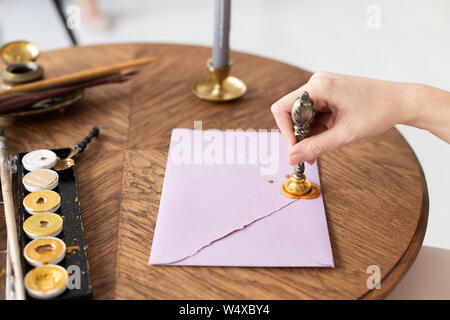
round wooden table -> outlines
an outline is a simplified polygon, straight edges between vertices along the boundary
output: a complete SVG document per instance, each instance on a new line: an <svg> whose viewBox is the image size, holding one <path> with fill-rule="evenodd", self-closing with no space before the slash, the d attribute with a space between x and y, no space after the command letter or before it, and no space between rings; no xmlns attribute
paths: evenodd
<svg viewBox="0 0 450 320"><path fill-rule="evenodd" d="M160 199L171 129L178 127L192 128L194 120L203 120L203 129L214 128L277 128L269 108L273 102L306 82L311 73L287 64L256 56L235 52L231 54L233 61L232 74L246 82L249 90L244 97L232 103L216 104L200 100L191 93L193 82L208 75L204 64L211 53L210 48L194 46L151 44L124 44L118 45L79 47L43 53L38 62L43 65L47 77L146 56L159 56L159 61L142 68L137 76L127 83L101 86L87 90L83 101L68 108L65 113L55 113L13 120L0 120L1 127L5 127L8 147L12 154L42 148L72 147L96 124L102 133L77 160L80 193L84 224L89 250L89 258L94 298L205 299L362 299L383 298L393 289L410 267L420 249L425 233L428 214L428 194L423 172L412 150L397 130L393 129L382 135L325 155L319 161L322 187L336 269L320 268L245 268L150 266L148 262ZM377 264L381 271L381 289L370 290L367 286L367 267Z"/></svg>

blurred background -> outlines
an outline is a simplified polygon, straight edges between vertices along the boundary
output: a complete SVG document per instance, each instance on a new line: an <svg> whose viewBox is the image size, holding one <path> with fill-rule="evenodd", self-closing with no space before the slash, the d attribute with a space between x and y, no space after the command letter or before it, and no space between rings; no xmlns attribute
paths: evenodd
<svg viewBox="0 0 450 320"><path fill-rule="evenodd" d="M346 0L336 1L314 0L234 0L232 4L231 34L230 41L232 49L272 58L313 71L323 70L388 80L423 83L450 91L450 1L446 0ZM86 45L127 42L154 42L191 44L211 46L213 38L213 22L214 0L68 0L61 2L63 10L69 17L68 23L79 45ZM427 180L430 202L428 227L423 247L415 263L390 298L441 298L450 299L450 232L450 149L448 144L422 130L400 125L397 127L413 148L423 168ZM73 45L53 0L0 0L0 45L7 42L22 39L33 41L44 51L68 47ZM274 102L281 97L273 97Z"/></svg>

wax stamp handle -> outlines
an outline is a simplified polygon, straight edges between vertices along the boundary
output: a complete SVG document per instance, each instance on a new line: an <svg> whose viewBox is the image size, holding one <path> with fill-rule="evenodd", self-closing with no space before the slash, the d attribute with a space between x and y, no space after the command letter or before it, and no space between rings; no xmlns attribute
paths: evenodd
<svg viewBox="0 0 450 320"><path fill-rule="evenodd" d="M291 112L294 128L294 134L298 142L302 141L309 134L315 114L314 102L309 96L308 92L304 91L300 97L294 102ZM306 180L304 163L298 163L294 168L294 172L282 186L282 192L288 197L296 199L312 199L317 198L320 194L320 187L317 185Z"/></svg>
<svg viewBox="0 0 450 320"><path fill-rule="evenodd" d="M300 97L294 102L291 113L294 126L294 134L298 142L302 141L309 134L311 127L315 114L315 106L313 100L309 96L308 92L304 91ZM305 168L304 163L299 163L294 169L294 176L300 179L300 178L304 177L304 172Z"/></svg>
<svg viewBox="0 0 450 320"><path fill-rule="evenodd" d="M83 152L87 145L91 140L93 138L99 135L99 131L98 127L93 127L90 131L88 135L82 141L77 144L76 143L75 149L78 150L79 153Z"/></svg>

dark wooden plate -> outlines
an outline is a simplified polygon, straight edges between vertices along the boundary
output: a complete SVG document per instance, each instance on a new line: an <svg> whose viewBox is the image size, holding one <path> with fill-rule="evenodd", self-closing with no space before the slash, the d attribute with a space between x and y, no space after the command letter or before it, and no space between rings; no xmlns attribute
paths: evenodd
<svg viewBox="0 0 450 320"><path fill-rule="evenodd" d="M41 114L57 110L63 111L67 107L78 101L80 101L83 97L84 89L79 89L79 90L57 97L43 100L21 111L2 114L0 112L0 117L14 118Z"/></svg>

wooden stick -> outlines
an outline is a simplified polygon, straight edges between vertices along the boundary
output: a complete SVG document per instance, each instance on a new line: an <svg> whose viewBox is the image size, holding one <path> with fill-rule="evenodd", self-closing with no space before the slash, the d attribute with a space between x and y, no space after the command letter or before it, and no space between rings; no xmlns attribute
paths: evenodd
<svg viewBox="0 0 450 320"><path fill-rule="evenodd" d="M20 300L24 300L25 296L20 252L18 240L16 223L12 192L11 183L11 179L8 160L5 148L5 138L4 131L0 129L0 165L1 185L6 222L9 253L11 259L14 276L14 288L16 299Z"/></svg>
<svg viewBox="0 0 450 320"><path fill-rule="evenodd" d="M61 76L15 86L9 89L3 90L0 91L0 96L6 95L19 92L40 90L45 89L50 87L61 86L84 80L98 77L123 70L151 63L158 59L155 57L147 57L124 62L107 66L94 68Z"/></svg>

